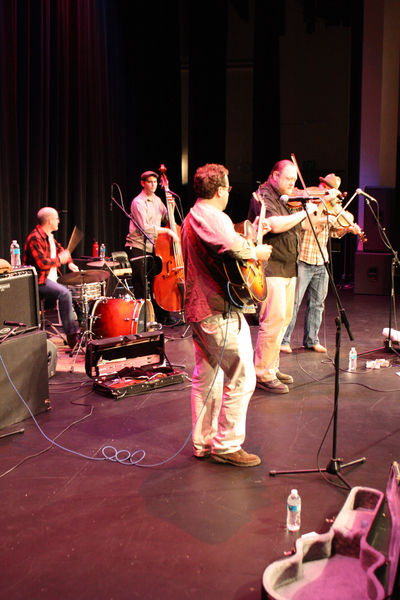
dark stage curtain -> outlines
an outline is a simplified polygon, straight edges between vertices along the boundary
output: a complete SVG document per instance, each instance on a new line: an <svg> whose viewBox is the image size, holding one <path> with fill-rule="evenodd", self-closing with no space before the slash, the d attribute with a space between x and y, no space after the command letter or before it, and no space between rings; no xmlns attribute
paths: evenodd
<svg viewBox="0 0 400 600"><path fill-rule="evenodd" d="M198 3L194 2L190 3L189 86L189 163L191 167L188 181L193 181L194 172L198 166L208 163L225 163L226 103L226 49L227 27L227 0L205 0Z"/></svg>
<svg viewBox="0 0 400 600"><path fill-rule="evenodd" d="M267 177L272 166L281 158L280 153L280 93L279 89L280 75L279 37L283 34L285 9L285 3L271 0L256 0L255 5L254 65L254 116L253 139L253 180L263 182Z"/></svg>
<svg viewBox="0 0 400 600"><path fill-rule="evenodd" d="M128 211L131 198L140 191L139 173L146 169L157 169L163 161L175 178L180 172L180 124L179 49L177 2L138 3L121 0L3 0L0 4L0 213L0 256L9 259L9 244L14 237L22 246L29 231L35 226L37 209L48 204L58 209L62 220L57 237L65 246L75 224L86 236L74 253L75 257L91 253L93 238L106 243L108 253L122 248L129 221L116 206L111 210L111 183L116 182L120 185Z"/></svg>

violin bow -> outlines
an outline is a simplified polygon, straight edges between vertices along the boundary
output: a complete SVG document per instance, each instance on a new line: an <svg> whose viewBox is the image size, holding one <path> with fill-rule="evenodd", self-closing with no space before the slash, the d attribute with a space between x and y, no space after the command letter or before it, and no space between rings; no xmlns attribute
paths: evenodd
<svg viewBox="0 0 400 600"><path fill-rule="evenodd" d="M300 180L304 190L305 190L307 194L307 188L303 178L300 170L295 156L294 153L291 153L291 159L295 166Z"/></svg>

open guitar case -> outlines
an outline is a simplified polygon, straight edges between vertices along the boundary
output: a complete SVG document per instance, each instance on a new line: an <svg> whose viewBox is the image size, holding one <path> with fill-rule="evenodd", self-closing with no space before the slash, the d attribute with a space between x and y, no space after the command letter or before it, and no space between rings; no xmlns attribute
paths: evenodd
<svg viewBox="0 0 400 600"><path fill-rule="evenodd" d="M265 569L262 580L262 598L274 600L383 600L389 598L396 600L400 598L399 575L400 531L400 473L398 463L394 462L390 469L386 491L386 496L380 491L372 488L362 487L353 487L329 532L321 534L308 534L297 539L295 554L272 563Z"/></svg>
<svg viewBox="0 0 400 600"><path fill-rule="evenodd" d="M138 334L121 336L89 341L86 348L85 367L86 373L93 381L93 390L118 400L124 397L148 392L157 388L182 383L185 378L184 373L174 368L166 356L164 348L164 334L159 332L146 332Z"/></svg>

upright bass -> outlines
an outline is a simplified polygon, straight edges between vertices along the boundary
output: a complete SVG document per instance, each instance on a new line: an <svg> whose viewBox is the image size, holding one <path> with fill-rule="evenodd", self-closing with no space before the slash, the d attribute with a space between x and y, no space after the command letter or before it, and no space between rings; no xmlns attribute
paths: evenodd
<svg viewBox="0 0 400 600"><path fill-rule="evenodd" d="M176 224L174 215L175 203L174 199L169 189L169 184L166 175L166 167L162 164L159 169L160 175L160 184L165 193L167 206L169 224L169 228L176 233L179 238L179 242L174 241L171 236L165 233L159 234L155 242L155 254L162 260L162 269L160 273L154 277L153 286L153 295L157 303L162 309L172 312L178 312L183 310L184 289L185 284L183 258L180 240L180 227Z"/></svg>

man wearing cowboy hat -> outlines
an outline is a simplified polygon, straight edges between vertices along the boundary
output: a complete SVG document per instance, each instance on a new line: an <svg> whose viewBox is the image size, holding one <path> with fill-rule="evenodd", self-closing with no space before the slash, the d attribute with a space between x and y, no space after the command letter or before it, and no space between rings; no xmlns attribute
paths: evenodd
<svg viewBox="0 0 400 600"><path fill-rule="evenodd" d="M324 304L328 289L329 277L324 263L330 262L327 247L330 234L338 238L350 232L356 235L362 232L356 223L345 229L337 223L335 216L322 215L319 210L319 215L314 226L323 255L323 258L312 230L303 230L302 234L295 294L295 299L292 319L284 335L281 346L281 352L291 353L290 339L295 325L298 311L305 293L307 290L307 305L304 323L303 346L308 349L323 353L327 351L320 343L318 335L322 319ZM340 195L339 189L341 182L341 178L332 172L325 177L319 177L320 183L318 187L327 192L327 198L334 198ZM320 206L322 211L325 203L321 202Z"/></svg>

